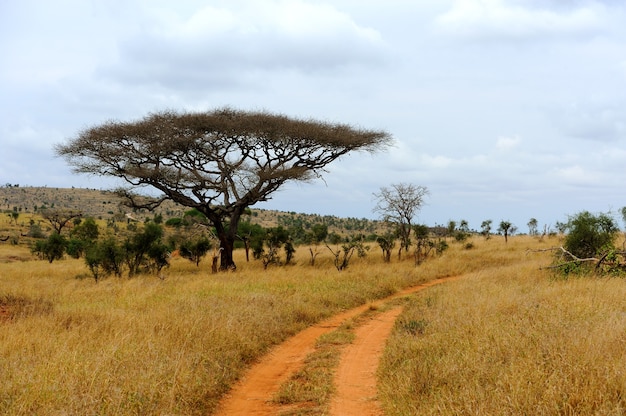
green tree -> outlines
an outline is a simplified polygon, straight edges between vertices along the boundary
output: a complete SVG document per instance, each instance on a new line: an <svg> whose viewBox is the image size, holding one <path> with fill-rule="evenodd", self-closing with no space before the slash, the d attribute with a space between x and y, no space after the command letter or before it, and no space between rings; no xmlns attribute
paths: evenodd
<svg viewBox="0 0 626 416"><path fill-rule="evenodd" d="M67 249L67 253L73 257L78 258L82 256L88 248L96 242L99 236L99 227L93 218L86 218L83 222L78 216L76 219L78 223L71 231Z"/></svg>
<svg viewBox="0 0 626 416"><path fill-rule="evenodd" d="M505 243L508 242L508 237L511 232L513 225L510 221L508 221L502 220L500 223L497 231L503 234L505 239Z"/></svg>
<svg viewBox="0 0 626 416"><path fill-rule="evenodd" d="M71 230L70 236L88 242L95 242L98 238L100 233L99 228L94 218L88 217L83 220Z"/></svg>
<svg viewBox="0 0 626 416"><path fill-rule="evenodd" d="M458 228L455 234L455 239L456 241L461 242L465 241L470 235L469 225L467 221L463 219L461 220L460 220Z"/></svg>
<svg viewBox="0 0 626 416"><path fill-rule="evenodd" d="M154 272L162 279L161 270L165 267L169 267L169 256L171 252L170 248L160 240L150 245L147 254L148 260L148 269Z"/></svg>
<svg viewBox="0 0 626 416"><path fill-rule="evenodd" d="M485 239L489 239L491 238L491 234L492 220L488 219L490 220L484 220L481 224L481 234Z"/></svg>
<svg viewBox="0 0 626 416"><path fill-rule="evenodd" d="M531 218L527 224L527 225L529 229L529 235L534 236L538 235L538 220L534 218Z"/></svg>
<svg viewBox="0 0 626 416"><path fill-rule="evenodd" d="M311 228L310 235L309 239L312 244L318 244L322 242L327 238L328 234L328 225L321 223L316 223Z"/></svg>
<svg viewBox="0 0 626 416"><path fill-rule="evenodd" d="M420 224L415 226L416 247L414 255L415 259L415 264L420 265L429 255L432 249L435 248L435 243L430 237L430 232L428 227L424 224Z"/></svg>
<svg viewBox="0 0 626 416"><path fill-rule="evenodd" d="M68 240L57 232L53 232L46 240L41 240L37 241L31 250L34 253L47 260L51 263L55 260L59 260L62 259L68 244Z"/></svg>
<svg viewBox="0 0 626 416"><path fill-rule="evenodd" d="M584 211L570 217L567 223L567 233L564 242L564 248L569 252L580 259L591 258L597 256L601 256L607 252L614 249L614 241L616 236L619 231L619 227L611 216L603 213L595 215L587 211Z"/></svg>
<svg viewBox="0 0 626 416"><path fill-rule="evenodd" d="M124 251L117 241L114 236L109 235L102 240L97 242L86 250L85 257L85 261L93 276L96 282L103 276L108 276L112 273L121 278L125 255Z"/></svg>
<svg viewBox="0 0 626 416"><path fill-rule="evenodd" d="M85 130L68 142L56 146L56 154L66 159L76 172L117 177L127 182L130 188L119 190L131 207L154 209L167 199L203 213L214 227L221 249L220 269L234 269L233 252L239 222L246 209L258 202L264 201L287 182L310 180L321 176L328 164L353 151L363 150L374 151L387 146L392 140L388 132L358 129L344 124L333 124L311 120L302 120L261 112L246 112L225 108L210 112L190 113L163 112L150 115L141 120L133 122L111 121ZM139 197L135 192L136 187L153 187L162 194L156 199Z"/></svg>
<svg viewBox="0 0 626 416"><path fill-rule="evenodd" d="M26 236L39 239L45 238L45 235L39 223L36 222L32 219L30 220L29 229Z"/></svg>
<svg viewBox="0 0 626 416"><path fill-rule="evenodd" d="M144 225L143 230L135 232L133 235L126 240L123 247L125 254L125 260L128 267L129 278L135 275L140 271L141 266L146 262L146 258L155 245L160 245L163 235L163 227L152 222L149 222Z"/></svg>
<svg viewBox="0 0 626 416"><path fill-rule="evenodd" d="M384 262L389 263L391 256L391 252L395 246L396 241L396 237L394 233L388 232L383 235L377 236L376 241L381 249L383 254L383 258Z"/></svg>
<svg viewBox="0 0 626 416"><path fill-rule="evenodd" d="M185 258L195 263L197 267L198 267L201 260L207 253L212 247L211 241L205 236L200 237L195 239L189 239L182 242L179 249L180 255Z"/></svg>
<svg viewBox="0 0 626 416"><path fill-rule="evenodd" d="M252 223L248 220L240 222L238 229L237 237L242 241L244 246L246 257L246 261L249 261L249 252L253 241L262 241L265 235L265 231L261 225Z"/></svg>

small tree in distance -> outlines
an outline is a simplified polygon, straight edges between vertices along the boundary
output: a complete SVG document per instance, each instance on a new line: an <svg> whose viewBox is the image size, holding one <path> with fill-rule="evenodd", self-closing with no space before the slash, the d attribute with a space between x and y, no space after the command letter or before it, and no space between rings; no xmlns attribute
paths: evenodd
<svg viewBox="0 0 626 416"><path fill-rule="evenodd" d="M46 209L40 210L40 213L44 219L48 221L55 231L60 234L63 228L66 227L69 222L74 219L82 216L82 212L77 210L58 208L48 208Z"/></svg>
<svg viewBox="0 0 626 416"><path fill-rule="evenodd" d="M31 250L34 253L47 260L50 264L55 260L59 260L63 258L68 242L62 235L55 231L45 240L40 240L35 243Z"/></svg>
<svg viewBox="0 0 626 416"><path fill-rule="evenodd" d="M490 239L491 237L491 232L492 220L488 219L490 220L484 220L481 224L481 233L485 239Z"/></svg>
<svg viewBox="0 0 626 416"><path fill-rule="evenodd" d="M424 186L402 183L393 184L389 187L381 187L379 193L374 193L377 203L373 210L381 215L383 221L389 222L396 225L401 244L398 253L399 258L402 250L408 251L411 241L412 221L423 205L425 197L429 194L428 189Z"/></svg>
<svg viewBox="0 0 626 416"><path fill-rule="evenodd" d="M396 236L392 233L388 232L385 234L377 237L376 241L379 245L383 253L383 259L386 263L390 263L391 254L391 250L395 247L395 242Z"/></svg>
<svg viewBox="0 0 626 416"><path fill-rule="evenodd" d="M183 241L180 246L179 252L182 257L187 259L193 262L198 267L201 260L207 253L212 247L211 241L205 236L200 236L199 238L193 239L188 239Z"/></svg>
<svg viewBox="0 0 626 416"><path fill-rule="evenodd" d="M328 226L325 224L314 224L311 228L311 232L307 236L308 241L316 248L309 247L310 257L310 265L313 266L315 265L315 260L319 252L318 248L320 243L326 239L328 235Z"/></svg>
<svg viewBox="0 0 626 416"><path fill-rule="evenodd" d="M503 234L505 239L505 243L508 242L508 237L511 232L512 232L513 226L511 222L509 221L502 220L499 225L499 227L497 231Z"/></svg>

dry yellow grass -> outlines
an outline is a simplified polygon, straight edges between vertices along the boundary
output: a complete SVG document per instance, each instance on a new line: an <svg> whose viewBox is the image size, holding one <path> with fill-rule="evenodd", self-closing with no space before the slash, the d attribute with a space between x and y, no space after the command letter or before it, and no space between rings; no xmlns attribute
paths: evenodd
<svg viewBox="0 0 626 416"><path fill-rule="evenodd" d="M388 415L464 415L509 415L513 414L544 415L618 415L626 413L626 284L622 279L605 278L553 279L538 268L550 260L544 256L532 255L527 261L499 268L476 272L464 279L431 289L414 297L397 323L394 334L389 342L380 372L379 390ZM513 260L518 256L524 256L524 250L506 254ZM513 247L524 239L513 239Z"/></svg>
<svg viewBox="0 0 626 416"><path fill-rule="evenodd" d="M399 289L439 276L440 271L434 264L445 264L444 258L432 261L432 266L416 269L411 260L384 265L376 250L364 259L353 259L351 267L340 273L335 270L329 254L320 255L314 268L307 265L306 247L297 254L298 265L263 269L259 262L245 263L242 252L235 253L241 269L234 273L209 274L206 259L199 270L188 260L175 258L163 281L149 274L131 279L110 277L96 284L81 260L68 259L50 264L45 261L13 261L0 263L0 295L49 306L29 309L27 313L0 323L0 413L9 415L88 414L114 415L127 414L210 414L219 398L250 364L270 347L321 318L394 292ZM26 248L1 245L6 259L11 256L30 257Z"/></svg>
<svg viewBox="0 0 626 416"><path fill-rule="evenodd" d="M309 266L306 246L296 252L297 265L264 269L259 262L245 263L242 252L235 253L240 269L234 273L209 274L206 259L199 270L188 260L175 258L163 281L148 275L129 279L108 278L96 284L89 276L82 261L69 259L52 263L31 260L26 248L0 244L0 296L31 303L19 315L0 322L0 413L9 415L88 414L114 415L143 414L210 414L220 398L245 369L273 345L323 317L437 277L470 274L464 279L429 289L407 301L407 308L387 349L380 381L381 395L389 414L619 414L624 412L624 348L626 328L626 295L622 279L591 279L555 280L538 268L550 262L549 253L527 254L527 250L559 244L555 239L542 242L528 237L513 237L506 245L499 236L487 241L475 237L474 248L467 250L454 242L447 253L416 268L411 259L383 264L379 250L373 247L366 258L354 258L348 270L337 272L327 251L318 257L315 268ZM320 395L328 396L328 389L320 389Z"/></svg>

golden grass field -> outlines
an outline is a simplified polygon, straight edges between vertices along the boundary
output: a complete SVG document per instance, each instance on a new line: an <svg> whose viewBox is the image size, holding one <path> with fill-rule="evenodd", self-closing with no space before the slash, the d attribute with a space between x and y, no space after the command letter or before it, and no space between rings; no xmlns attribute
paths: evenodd
<svg viewBox="0 0 626 416"><path fill-rule="evenodd" d="M620 278L555 278L537 270L546 259L534 255L523 262L470 273L463 279L430 289L415 296L409 301L388 343L379 373L379 392L387 415L620 415L626 414L626 281ZM519 247L517 236L510 243Z"/></svg>
<svg viewBox="0 0 626 416"><path fill-rule="evenodd" d="M407 306L388 345L380 372L380 397L388 414L623 414L626 297L623 280L594 278L558 279L539 268L550 263L550 254L526 251L560 244L557 238L542 240L521 236L510 238L508 245L498 236L487 241L474 236L472 250L454 242L446 253L415 268L412 258L383 264L380 250L373 246L366 258L353 258L349 268L340 273L334 268L328 250L319 256L314 267L308 265L308 246L296 251L296 265L264 269L260 262L245 263L242 251L234 254L240 268L235 272L211 274L208 258L197 267L187 260L175 257L163 280L148 274L131 279L110 277L95 284L82 260L67 259L52 263L31 259L26 247L0 244L0 302L13 304L10 315L0 318L0 415L189 415L212 414L219 400L244 370L275 344L324 317L417 284L443 276L468 275L462 279L429 289L404 301Z"/></svg>

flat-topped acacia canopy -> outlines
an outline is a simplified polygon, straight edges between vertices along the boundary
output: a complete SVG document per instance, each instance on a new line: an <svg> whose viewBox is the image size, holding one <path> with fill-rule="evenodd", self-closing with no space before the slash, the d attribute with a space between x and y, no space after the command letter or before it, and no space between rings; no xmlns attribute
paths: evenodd
<svg viewBox="0 0 626 416"><path fill-rule="evenodd" d="M169 111L151 114L139 121L129 122L110 121L84 130L66 143L55 146L56 154L64 158L77 172L122 178L132 187L150 186L162 192L162 197L147 204L140 204L133 199L129 189L126 193L132 206L139 208L153 208L165 200L170 199L184 206L195 208L207 216L215 228L222 249L220 265L222 269L234 268L232 253L239 219L246 208L266 199L284 183L291 180L304 181L319 177L329 163L352 151L362 150L374 152L391 144L391 137L386 131L366 130L343 124L297 119L265 112L252 112L223 108L208 112L190 112L180 113Z"/></svg>

